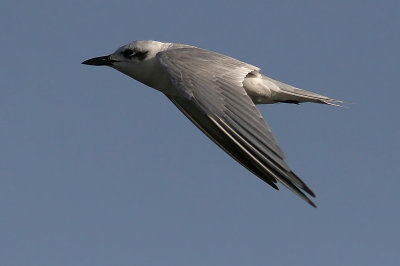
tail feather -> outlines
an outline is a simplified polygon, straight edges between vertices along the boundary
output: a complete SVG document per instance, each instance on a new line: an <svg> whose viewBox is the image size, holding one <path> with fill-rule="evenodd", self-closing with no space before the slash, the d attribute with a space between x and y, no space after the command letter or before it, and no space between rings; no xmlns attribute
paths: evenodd
<svg viewBox="0 0 400 266"><path fill-rule="evenodd" d="M340 107L345 107L337 103L344 103L343 101L334 99L309 91L300 89L290 85L281 82L270 78L264 75L263 78L268 80L268 81L272 82L278 86L280 90L280 97L277 99L282 98L282 102L291 102L295 103L308 102L313 102L320 103Z"/></svg>

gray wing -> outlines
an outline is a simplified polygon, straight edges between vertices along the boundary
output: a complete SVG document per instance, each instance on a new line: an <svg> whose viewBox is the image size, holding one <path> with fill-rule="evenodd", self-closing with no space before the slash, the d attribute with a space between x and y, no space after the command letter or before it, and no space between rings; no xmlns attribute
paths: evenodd
<svg viewBox="0 0 400 266"><path fill-rule="evenodd" d="M242 86L245 76L252 72L259 72L258 68L224 55L197 48L182 48L164 51L158 54L157 58L170 77L172 82L182 94L182 97L167 95L170 100L200 129L212 140L231 156L256 175L274 188L278 189L275 183L279 181L299 196L315 207L315 205L301 190L315 197L314 193L292 172L284 160L284 154L278 145L269 127Z"/></svg>

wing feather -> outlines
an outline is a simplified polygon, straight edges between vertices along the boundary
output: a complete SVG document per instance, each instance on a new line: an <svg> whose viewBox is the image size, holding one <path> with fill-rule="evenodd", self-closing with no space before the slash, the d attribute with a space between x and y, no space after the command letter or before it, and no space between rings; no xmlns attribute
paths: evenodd
<svg viewBox="0 0 400 266"><path fill-rule="evenodd" d="M245 77L250 73L259 72L258 68L224 55L197 48L181 48L160 52L156 57L170 77L172 82L181 93L182 97L167 95L172 102L198 127L227 153L260 178L276 189L277 180L283 184L314 207L315 205L301 190L314 197L314 193L292 172L284 160L285 157L266 122L244 89L242 84Z"/></svg>

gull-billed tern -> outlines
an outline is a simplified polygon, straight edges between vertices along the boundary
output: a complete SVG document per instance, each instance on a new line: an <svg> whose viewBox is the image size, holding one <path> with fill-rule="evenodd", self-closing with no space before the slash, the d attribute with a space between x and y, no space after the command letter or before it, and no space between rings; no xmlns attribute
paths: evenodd
<svg viewBox="0 0 400 266"><path fill-rule="evenodd" d="M292 103L312 102L333 105L342 102L319 94L296 88L263 75L258 67L245 63L225 55L188 45L153 41L134 41L118 49L110 55L93 58L81 63L88 65L103 66L109 66L165 94L180 111L188 118L206 135L228 154L261 179L277 190L276 182L280 182L311 205L317 207L303 192L315 197L312 191L289 167L286 163L284 154L255 104Z"/></svg>

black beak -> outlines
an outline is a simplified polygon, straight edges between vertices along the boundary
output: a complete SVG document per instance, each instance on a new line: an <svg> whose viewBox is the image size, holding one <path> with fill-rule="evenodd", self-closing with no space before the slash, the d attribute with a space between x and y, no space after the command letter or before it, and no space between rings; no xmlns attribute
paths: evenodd
<svg viewBox="0 0 400 266"><path fill-rule="evenodd" d="M106 56L96 57L95 58L89 59L83 62L82 63L82 64L98 66L111 66L114 62L118 62L115 60L111 59L110 55Z"/></svg>

